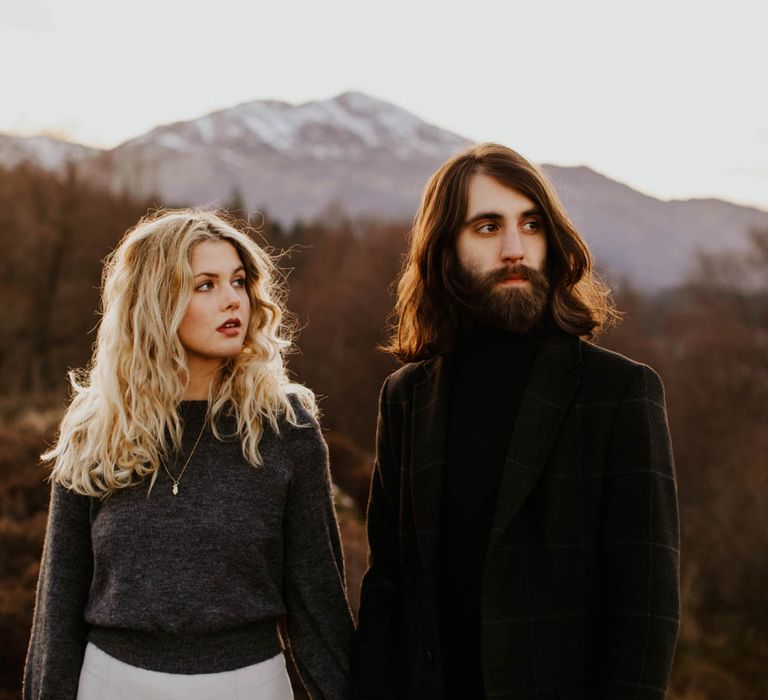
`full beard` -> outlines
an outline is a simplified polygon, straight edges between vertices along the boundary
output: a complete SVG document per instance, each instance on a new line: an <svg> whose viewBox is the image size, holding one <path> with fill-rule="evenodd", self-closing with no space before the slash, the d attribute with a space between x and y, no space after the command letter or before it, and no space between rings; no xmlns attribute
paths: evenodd
<svg viewBox="0 0 768 700"><path fill-rule="evenodd" d="M526 333L538 325L542 321L549 297L549 283L544 272L519 264L513 266L503 267L485 274L479 274L460 266L458 278L461 300L468 308L473 318L480 323L515 333ZM502 286L503 282L513 276L520 277L529 280L527 285Z"/></svg>

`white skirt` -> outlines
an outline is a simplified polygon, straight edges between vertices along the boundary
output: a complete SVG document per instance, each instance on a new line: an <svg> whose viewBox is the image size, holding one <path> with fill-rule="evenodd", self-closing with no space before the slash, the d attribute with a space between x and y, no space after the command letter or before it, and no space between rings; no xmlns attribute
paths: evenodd
<svg viewBox="0 0 768 700"><path fill-rule="evenodd" d="M236 670L217 673L185 675L151 671L127 664L107 654L89 642L86 649L80 676L77 700L290 700L294 698L283 655L279 654L268 660Z"/></svg>

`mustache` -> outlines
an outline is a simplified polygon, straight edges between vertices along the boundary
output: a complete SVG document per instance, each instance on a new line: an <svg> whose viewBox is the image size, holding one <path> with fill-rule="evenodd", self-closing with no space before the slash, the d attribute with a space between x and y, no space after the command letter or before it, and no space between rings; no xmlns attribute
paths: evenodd
<svg viewBox="0 0 768 700"><path fill-rule="evenodd" d="M505 266L489 272L483 276L486 282L492 284L503 282L513 277L528 280L534 279L542 274L539 271L524 264L519 263L511 266Z"/></svg>

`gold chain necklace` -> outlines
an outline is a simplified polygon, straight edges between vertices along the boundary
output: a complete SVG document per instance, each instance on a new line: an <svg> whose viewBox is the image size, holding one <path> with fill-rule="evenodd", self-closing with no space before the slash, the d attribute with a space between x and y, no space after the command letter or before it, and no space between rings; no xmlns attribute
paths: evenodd
<svg viewBox="0 0 768 700"><path fill-rule="evenodd" d="M175 497L178 493L180 481L193 455L205 429L207 422L208 421L204 418L202 426L193 447L186 460L177 478L174 477L169 470L164 460L162 462L164 470L168 475L172 482L172 492Z"/></svg>

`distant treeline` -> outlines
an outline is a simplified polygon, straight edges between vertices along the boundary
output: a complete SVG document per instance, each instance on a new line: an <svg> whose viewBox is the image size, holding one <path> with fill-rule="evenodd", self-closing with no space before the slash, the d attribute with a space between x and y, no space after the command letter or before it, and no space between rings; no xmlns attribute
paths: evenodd
<svg viewBox="0 0 768 700"><path fill-rule="evenodd" d="M683 623L674 679L675 698L749 700L768 697L768 338L768 232L752 232L753 250L746 256L701 256L696 275L665 294L649 296L640 289L616 290L626 320L598 342L654 366L664 379L679 482L682 524ZM44 521L45 487L34 460L42 445L42 434L25 433L24 407L35 405L42 416L48 403L60 406L66 393L65 371L88 362L94 334L102 258L113 248L124 231L156 203L112 195L79 181L73 171L60 178L26 166L11 171L0 169L0 233L3 333L0 337L0 505L0 638L12 641L2 648L0 690L15 688L25 643ZM382 380L397 364L375 348L387 337L386 320L393 303L392 286L407 245L407 225L347 219L339 212L325 220L283 227L265 212L248 216L235 197L228 207L234 216L247 220L260 231L255 236L278 254L290 288L287 302L299 326L298 351L288 359L292 373L322 396L323 425L329 432L334 478L363 511L373 450L377 396ZM358 586L364 549L357 526L354 546L350 545L351 586ZM649 266L662 251L649 251Z"/></svg>
<svg viewBox="0 0 768 700"><path fill-rule="evenodd" d="M0 167L0 279L3 331L0 335L0 395L66 392L66 370L88 363L98 321L99 290L102 262L128 228L158 204L152 200L140 201L102 191L78 178L72 169L61 178L27 164L11 171ZM228 205L232 216L251 227L256 239L277 254L291 289L287 304L295 316L300 350L288 359L292 371L322 396L321 407L334 427L360 444L369 444L375 424L376 394L383 378L395 366L391 359L372 349L385 338L385 320L392 303L388 287L396 275L408 232L404 225L344 220L343 212L334 212L334 226L299 221L289 228L269 219L267 212L244 212L237 197Z"/></svg>
<svg viewBox="0 0 768 700"><path fill-rule="evenodd" d="M0 337L0 395L43 392L62 387L66 368L80 366L88 360L94 335L89 333L96 325L102 259L115 245L125 230L148 210L149 203L109 194L81 181L72 168L61 178L29 165L24 165L12 171L0 168L0 287L2 291L2 333Z"/></svg>

